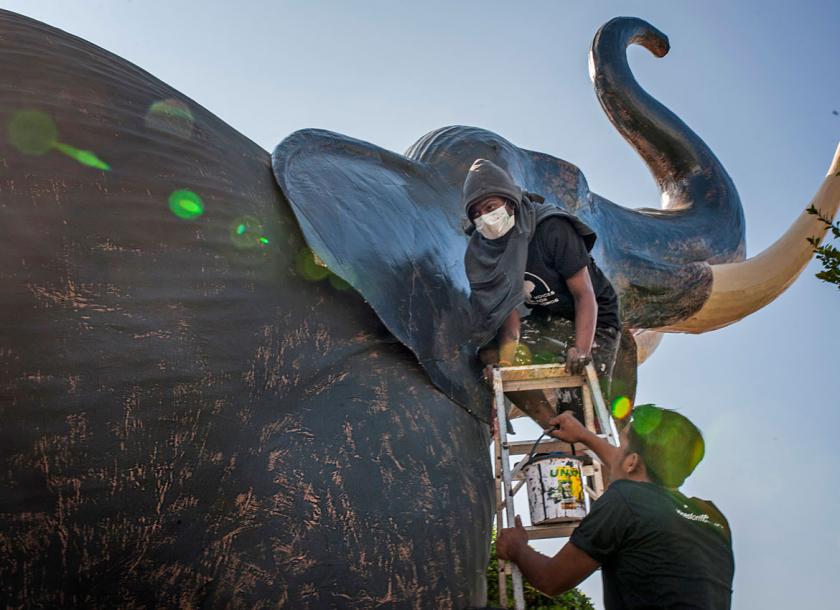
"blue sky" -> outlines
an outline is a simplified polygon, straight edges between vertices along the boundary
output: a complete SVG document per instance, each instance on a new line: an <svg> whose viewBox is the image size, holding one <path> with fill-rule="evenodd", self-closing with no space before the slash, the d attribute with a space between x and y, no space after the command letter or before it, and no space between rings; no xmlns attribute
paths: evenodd
<svg viewBox="0 0 840 610"><path fill-rule="evenodd" d="M557 156L580 166L592 190L628 207L657 206L660 197L646 167L608 122L596 100L587 73L587 48L598 26L617 15L642 17L670 36L671 53L659 60L640 47L628 51L637 80L703 138L729 171L739 191L746 215L748 254L757 254L782 233L816 192L840 137L840 77L839 2L776 2L686 1L573 3L556 0L519 2L424 1L290 2L159 0L4 0L3 6L73 33L130 60L195 100L268 150L297 128L316 127L334 130L400 152L431 129L451 124L473 125L496 131L517 145ZM813 278L819 266L813 263L783 296L759 312L733 326L700 336L671 335L640 371L639 400L681 409L707 433L707 456L684 490L715 501L733 525L736 557L734 608L834 607L840 594L840 580L833 576L840 546L836 514L840 501L836 470L840 466L838 372L840 291ZM599 575L584 583L583 589L600 601ZM559 549L559 541L538 544L545 553ZM517 425L521 439L537 426Z"/></svg>

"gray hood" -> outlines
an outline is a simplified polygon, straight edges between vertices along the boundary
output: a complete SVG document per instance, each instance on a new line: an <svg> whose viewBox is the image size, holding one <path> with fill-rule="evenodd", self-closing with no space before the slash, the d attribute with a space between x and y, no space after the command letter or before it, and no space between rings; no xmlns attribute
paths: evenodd
<svg viewBox="0 0 840 610"><path fill-rule="evenodd" d="M468 211L471 204L490 196L499 196L510 201L515 204L520 201L523 195L522 189L514 183L507 171L487 159L480 158L475 160L470 168L463 185L462 194L462 201L465 216L469 219Z"/></svg>

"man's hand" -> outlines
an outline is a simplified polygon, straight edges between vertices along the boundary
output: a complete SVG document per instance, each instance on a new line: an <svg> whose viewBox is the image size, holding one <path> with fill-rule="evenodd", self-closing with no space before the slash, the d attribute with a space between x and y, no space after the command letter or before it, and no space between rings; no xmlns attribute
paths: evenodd
<svg viewBox="0 0 840 610"><path fill-rule="evenodd" d="M515 516L515 527L511 528L503 528L498 535L496 542L496 552L499 559L515 561L520 554L528 545L528 537L527 532L522 525L519 515Z"/></svg>
<svg viewBox="0 0 840 610"><path fill-rule="evenodd" d="M516 358L519 347L518 339L501 343L499 354L499 365L503 367L508 367L516 364Z"/></svg>
<svg viewBox="0 0 840 610"><path fill-rule="evenodd" d="M550 434L556 438L569 443L575 443L584 442L585 438L588 436L589 432L574 415L570 409L548 421L554 427L550 429Z"/></svg>
<svg viewBox="0 0 840 610"><path fill-rule="evenodd" d="M549 424L554 427L545 430L554 437L569 443L582 443L596 454L605 468L604 476L607 481L613 480L611 474L623 458L625 452L622 448L613 446L607 441L586 428L577 420L572 411L567 411L549 420Z"/></svg>
<svg viewBox="0 0 840 610"><path fill-rule="evenodd" d="M565 368L567 373L575 375L579 375L583 373L586 365L591 361L591 356L582 352L575 347L571 347L567 352L566 357Z"/></svg>

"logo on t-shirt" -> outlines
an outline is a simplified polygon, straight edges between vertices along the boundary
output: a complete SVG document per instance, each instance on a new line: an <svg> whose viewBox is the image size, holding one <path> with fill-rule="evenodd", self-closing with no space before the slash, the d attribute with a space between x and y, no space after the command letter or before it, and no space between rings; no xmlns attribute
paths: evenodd
<svg viewBox="0 0 840 610"><path fill-rule="evenodd" d="M678 507L676 510L677 514L686 519L693 521L715 526L721 529L723 529L722 525L714 521L706 514L698 514L681 511Z"/></svg>
<svg viewBox="0 0 840 610"><path fill-rule="evenodd" d="M525 304L530 307L551 305L559 301L556 295L555 291L551 290L547 283L541 278L535 274L529 272L525 272L524 291L524 296Z"/></svg>

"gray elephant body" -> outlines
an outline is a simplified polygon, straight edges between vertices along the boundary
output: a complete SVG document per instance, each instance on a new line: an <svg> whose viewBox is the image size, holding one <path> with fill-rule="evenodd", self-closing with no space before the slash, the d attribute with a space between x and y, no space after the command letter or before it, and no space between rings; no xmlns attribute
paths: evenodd
<svg viewBox="0 0 840 610"><path fill-rule="evenodd" d="M85 42L19 16L0 14L0 105L4 128L18 112L37 110L53 118L60 140L94 152L112 167L107 173L83 165L55 150L28 156L6 141L2 143L0 298L0 415L2 419L0 519L0 604L4 607L397 607L464 606L482 601L493 495L486 426L433 387L410 352L393 338L358 294L330 276L316 281L307 270L312 259L289 208L272 177L267 153L191 102L194 125L189 139L149 127L144 113L155 101L185 98L137 68ZM172 215L166 200L178 188L200 193L206 212L191 222ZM258 220L268 245L233 241L231 230L245 216Z"/></svg>

